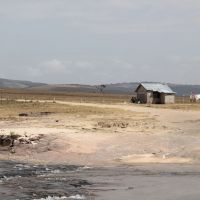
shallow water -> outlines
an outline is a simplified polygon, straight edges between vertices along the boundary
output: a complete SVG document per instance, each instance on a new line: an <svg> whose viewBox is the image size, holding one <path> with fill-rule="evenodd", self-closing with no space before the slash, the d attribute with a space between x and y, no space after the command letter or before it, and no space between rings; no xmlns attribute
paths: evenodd
<svg viewBox="0 0 200 200"><path fill-rule="evenodd" d="M165 165L158 165L132 166L104 167L94 168L77 166L59 165L34 165L12 162L0 161L0 199L5 200L60 200L75 199L98 200L163 200L199 200L200 196L200 170L199 166Z"/></svg>
<svg viewBox="0 0 200 200"><path fill-rule="evenodd" d="M85 180L80 179L74 174L82 168L78 166L72 166L58 165L54 166L48 165L49 166L37 165L31 165L19 163L11 162L0 162L0 193L1 199L7 200L11 200L18 199L23 200L32 199L36 200L44 198L45 199L70 199L66 197L70 197L72 199L84 199L85 195L87 195L87 191L82 186L88 186L91 184Z"/></svg>

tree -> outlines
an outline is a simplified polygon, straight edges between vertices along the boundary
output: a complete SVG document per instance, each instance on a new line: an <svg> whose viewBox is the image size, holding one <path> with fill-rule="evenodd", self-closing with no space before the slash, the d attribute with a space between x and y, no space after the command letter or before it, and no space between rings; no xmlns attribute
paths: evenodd
<svg viewBox="0 0 200 200"><path fill-rule="evenodd" d="M101 85L97 86L97 88L98 92L103 93L105 88L106 88L106 85Z"/></svg>

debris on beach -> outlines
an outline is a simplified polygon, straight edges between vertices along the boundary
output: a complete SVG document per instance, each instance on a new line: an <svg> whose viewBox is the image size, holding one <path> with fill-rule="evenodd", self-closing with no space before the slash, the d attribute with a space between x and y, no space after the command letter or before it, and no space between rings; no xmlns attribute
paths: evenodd
<svg viewBox="0 0 200 200"><path fill-rule="evenodd" d="M114 127L119 128L127 128L129 124L126 122L122 122L120 121L110 122L101 121L97 123L97 127L98 126L102 128L110 128Z"/></svg>

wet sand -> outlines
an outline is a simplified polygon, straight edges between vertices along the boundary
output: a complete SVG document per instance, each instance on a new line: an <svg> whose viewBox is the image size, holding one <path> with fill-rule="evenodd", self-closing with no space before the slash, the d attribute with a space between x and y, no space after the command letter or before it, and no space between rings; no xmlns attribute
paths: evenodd
<svg viewBox="0 0 200 200"><path fill-rule="evenodd" d="M98 195L97 200L120 200L124 199L129 200L175 200L198 200L200 195L200 187L199 183L200 179L200 172L193 169L183 169L179 166L174 166L170 169L166 166L162 166L157 168L145 166L144 168L142 167L125 167L118 169L114 169L106 173L105 178L101 175L99 178L102 182L106 180L106 184L109 186L102 186L98 188L103 190L97 191L96 195Z"/></svg>
<svg viewBox="0 0 200 200"><path fill-rule="evenodd" d="M93 168L84 166L50 165L32 165L28 164L2 161L0 163L0 195L2 200L29 200L48 199L52 200L67 199L105 200L120 200L124 199L129 200L161 200L165 199L170 200L199 200L200 192L200 170L198 166L192 165L144 165L132 166L98 167Z"/></svg>

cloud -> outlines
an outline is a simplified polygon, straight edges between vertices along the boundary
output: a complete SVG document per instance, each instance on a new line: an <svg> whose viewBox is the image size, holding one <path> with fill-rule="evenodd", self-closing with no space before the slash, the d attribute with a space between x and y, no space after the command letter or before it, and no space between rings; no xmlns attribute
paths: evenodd
<svg viewBox="0 0 200 200"><path fill-rule="evenodd" d="M200 15L199 11L200 7L200 2L196 0L189 1L187 0L162 0L164 1L156 0L149 1L143 0L103 0L99 1L95 0L86 0L82 1L78 0L73 1L69 0L61 0L57 1L53 0L20 0L16 1L12 0L1 0L0 13L0 20L23 21L27 22L32 21L45 21L43 22L52 21L61 21L65 24L66 28L73 27L77 27L89 29L96 32L101 31L101 33L122 33L158 31L166 31L183 30L187 24L188 27L192 24L200 25Z"/></svg>
<svg viewBox="0 0 200 200"><path fill-rule="evenodd" d="M72 59L54 59L43 61L36 65L27 68L27 76L32 80L37 80L43 78L43 82L75 83L79 82L88 84L93 83L93 84L107 82L116 82L119 76L125 81L128 77L134 70L135 66L132 65L125 60L121 60L116 58L112 58L102 59L93 58L89 60L77 58ZM59 76L59 81L57 80Z"/></svg>
<svg viewBox="0 0 200 200"><path fill-rule="evenodd" d="M199 66L199 43L200 27L200 2L196 0L109 0L16 0L0 0L0 21L1 25L0 34L0 65L1 73L8 77L22 79L29 79L34 81L87 83L110 82L135 81L140 80L182 82L189 78L191 82L198 82Z"/></svg>
<svg viewBox="0 0 200 200"><path fill-rule="evenodd" d="M55 59L47 61L46 61L39 64L38 66L42 73L49 74L59 74L66 73L66 68L65 63L62 62L62 61Z"/></svg>
<svg viewBox="0 0 200 200"><path fill-rule="evenodd" d="M19 67L17 63L15 65L4 68L0 67L1 71L5 76L5 78L22 79L42 82L53 83L74 83L93 84L110 83L123 82L146 81L159 81L163 82L186 83L198 83L199 79L198 75L200 72L199 68L200 58L195 56L186 58L177 56L173 56L167 57L163 64L146 62L137 63L133 60L121 59L117 57L109 57L105 58L99 57L95 57L88 59L84 59L80 57L68 58L57 58L46 60L41 61L37 64L25 63Z"/></svg>
<svg viewBox="0 0 200 200"><path fill-rule="evenodd" d="M28 69L29 74L35 78L40 77L50 77L54 76L55 77L60 76L61 79L63 79L63 77L73 76L79 73L80 72L90 71L94 69L93 68L91 61L81 60L57 59L51 59L49 60L40 62L40 63L36 64L38 65L30 66Z"/></svg>

